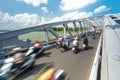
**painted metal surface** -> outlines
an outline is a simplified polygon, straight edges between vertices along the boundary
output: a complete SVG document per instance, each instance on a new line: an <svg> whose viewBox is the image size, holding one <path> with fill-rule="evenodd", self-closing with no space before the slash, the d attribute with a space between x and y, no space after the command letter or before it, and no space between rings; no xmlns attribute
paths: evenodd
<svg viewBox="0 0 120 80"><path fill-rule="evenodd" d="M119 76L120 70L120 24L116 23L115 21L117 17L115 18L112 17L108 15L108 16L105 17L105 22L104 26L105 25L104 29L103 38L103 47L102 58L101 73L101 80L119 80L120 78L120 74Z"/></svg>
<svg viewBox="0 0 120 80"><path fill-rule="evenodd" d="M107 59L108 63L108 76L109 80L119 80L120 78L120 74L119 76L120 70L120 28L114 28L116 29L110 28L108 29L106 29L105 33L106 33L105 37L106 37L105 43L106 41L105 46L106 44L106 50L105 52L107 56L108 61Z"/></svg>
<svg viewBox="0 0 120 80"><path fill-rule="evenodd" d="M45 24L32 27L28 28L26 28L18 30L8 32L0 34L0 45L1 43L0 47L0 51L2 51L3 47L8 46L10 46L14 44L15 45L19 45L25 47L31 46L32 44L27 43L21 40L19 40L18 36L24 34L35 31L36 30L45 30L46 36L46 42L49 43L48 32L49 30L57 39L59 35L54 31L52 27L55 26L59 25L63 25L64 27L64 37L66 37L66 27L68 27L67 24L70 23L74 23L75 26L73 27L77 27L76 22L79 22L81 20L67 20L69 21L64 21L52 23L49 23ZM82 20L84 23L85 18L84 20ZM90 27L92 27L91 25ZM72 36L71 34L70 36Z"/></svg>

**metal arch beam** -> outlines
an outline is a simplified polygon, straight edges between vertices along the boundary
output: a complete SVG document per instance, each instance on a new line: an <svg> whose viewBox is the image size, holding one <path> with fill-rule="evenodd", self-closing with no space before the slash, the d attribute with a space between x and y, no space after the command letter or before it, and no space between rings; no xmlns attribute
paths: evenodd
<svg viewBox="0 0 120 80"><path fill-rule="evenodd" d="M73 36L70 31L68 26L67 23L62 25L67 28L68 28L68 33L71 34L69 35L73 37Z"/></svg>
<svg viewBox="0 0 120 80"><path fill-rule="evenodd" d="M86 33L85 24L85 20L82 21L83 27L83 34Z"/></svg>
<svg viewBox="0 0 120 80"><path fill-rule="evenodd" d="M47 30L51 32L57 39L59 36L52 28L47 28Z"/></svg>
<svg viewBox="0 0 120 80"><path fill-rule="evenodd" d="M66 26L68 29L68 33L71 34L69 35L73 37L72 33L70 32L70 28L69 30L67 23Z"/></svg>
<svg viewBox="0 0 120 80"><path fill-rule="evenodd" d="M95 30L96 30L96 26L94 26L92 22L88 20L85 21L88 22L94 29Z"/></svg>
<svg viewBox="0 0 120 80"><path fill-rule="evenodd" d="M52 23L49 23L41 25L28 28L17 30L5 33L0 34L0 40L8 39L9 38L17 36L23 34L31 32L37 30L43 30L52 26L54 26L64 24L74 22L79 20L70 20L68 21L64 21Z"/></svg>
<svg viewBox="0 0 120 80"><path fill-rule="evenodd" d="M79 34L77 30L76 30L77 28L77 26L75 22L73 22L73 24L75 27L75 31L76 31L78 36L79 36Z"/></svg>
<svg viewBox="0 0 120 80"><path fill-rule="evenodd" d="M80 27L81 30L82 28L82 35L83 33L83 28L81 22L83 21L79 21Z"/></svg>
<svg viewBox="0 0 120 80"><path fill-rule="evenodd" d="M63 24L64 28L64 38L66 38L66 26L67 28L66 24Z"/></svg>

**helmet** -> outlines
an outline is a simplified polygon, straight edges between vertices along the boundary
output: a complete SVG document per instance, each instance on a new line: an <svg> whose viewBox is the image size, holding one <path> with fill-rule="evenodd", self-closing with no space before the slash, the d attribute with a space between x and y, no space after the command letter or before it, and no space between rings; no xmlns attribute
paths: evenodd
<svg viewBox="0 0 120 80"><path fill-rule="evenodd" d="M39 41L37 40L33 41L36 43L39 43Z"/></svg>
<svg viewBox="0 0 120 80"><path fill-rule="evenodd" d="M62 35L59 35L59 37L62 37Z"/></svg>
<svg viewBox="0 0 120 80"><path fill-rule="evenodd" d="M75 37L74 40L77 40L78 38L79 37Z"/></svg>

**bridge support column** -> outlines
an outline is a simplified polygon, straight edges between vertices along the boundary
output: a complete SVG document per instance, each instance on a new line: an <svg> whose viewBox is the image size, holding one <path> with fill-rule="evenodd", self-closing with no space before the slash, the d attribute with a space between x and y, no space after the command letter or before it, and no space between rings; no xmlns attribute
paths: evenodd
<svg viewBox="0 0 120 80"><path fill-rule="evenodd" d="M63 24L64 30L64 38L66 38L66 24Z"/></svg>
<svg viewBox="0 0 120 80"><path fill-rule="evenodd" d="M47 30L51 32L57 39L59 36L52 28L47 28Z"/></svg>
<svg viewBox="0 0 120 80"><path fill-rule="evenodd" d="M79 21L80 27L80 31L82 35L83 33L82 21Z"/></svg>
<svg viewBox="0 0 120 80"><path fill-rule="evenodd" d="M49 43L49 38L48 31L49 30L45 29L45 34L47 46Z"/></svg>
<svg viewBox="0 0 120 80"><path fill-rule="evenodd" d="M79 34L77 30L77 26L75 22L73 22L73 24L75 27L75 32L76 30L78 37L79 35Z"/></svg>
<svg viewBox="0 0 120 80"><path fill-rule="evenodd" d="M80 20L79 23L80 26L79 31L79 35L81 32L81 35L83 31L81 30L83 30L82 25Z"/></svg>
<svg viewBox="0 0 120 80"><path fill-rule="evenodd" d="M85 19L83 22L84 27L83 25L84 29L83 30L85 34L86 32L86 28Z"/></svg>
<svg viewBox="0 0 120 80"><path fill-rule="evenodd" d="M64 27L65 25L67 29L70 36L73 37L73 35L71 33L67 24L64 24Z"/></svg>

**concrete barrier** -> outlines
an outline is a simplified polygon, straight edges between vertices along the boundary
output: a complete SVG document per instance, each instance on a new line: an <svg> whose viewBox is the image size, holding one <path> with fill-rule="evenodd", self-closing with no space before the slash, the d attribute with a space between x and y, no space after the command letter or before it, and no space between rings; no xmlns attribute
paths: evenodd
<svg viewBox="0 0 120 80"><path fill-rule="evenodd" d="M101 34L100 38L97 49L96 54L94 58L94 59L91 71L90 75L89 80L97 80L98 69L100 62L100 56L101 44L102 40L102 36Z"/></svg>

